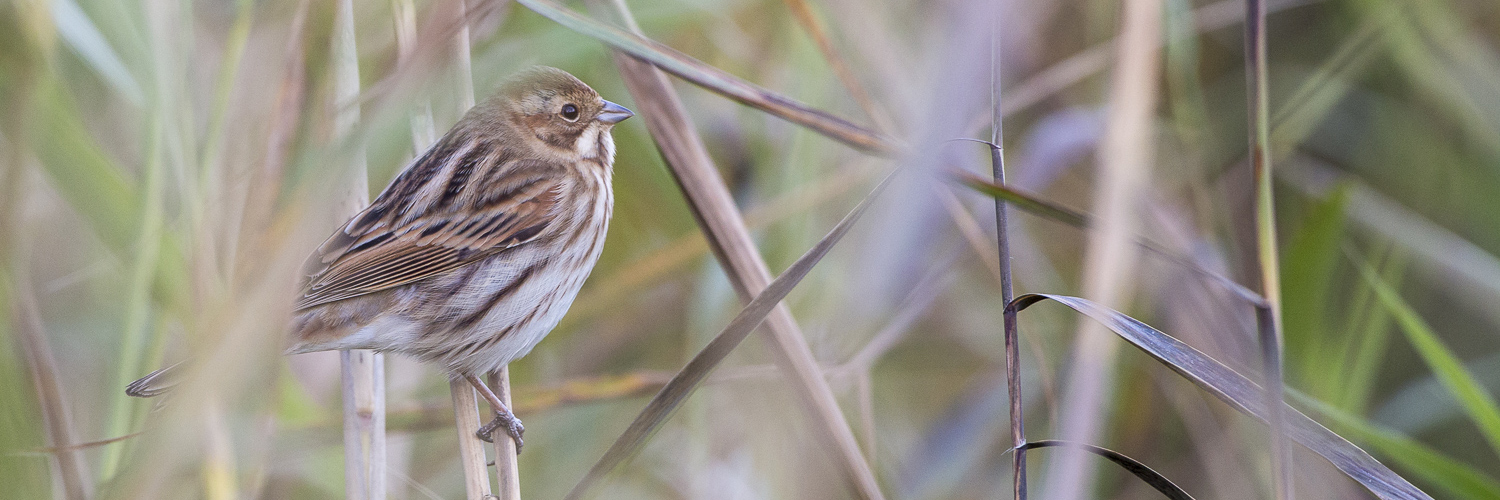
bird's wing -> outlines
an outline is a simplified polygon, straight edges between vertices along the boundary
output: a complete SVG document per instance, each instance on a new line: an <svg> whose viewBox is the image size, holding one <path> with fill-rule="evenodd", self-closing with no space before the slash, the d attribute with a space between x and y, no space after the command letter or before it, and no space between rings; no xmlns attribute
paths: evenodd
<svg viewBox="0 0 1500 500"><path fill-rule="evenodd" d="M561 184L555 176L528 176L499 187L489 203L478 209L445 211L421 216L403 223L394 213L388 217L367 217L382 207L380 199L328 239L309 262L314 268L294 308L298 310L392 288L444 273L536 239L553 220L561 195Z"/></svg>

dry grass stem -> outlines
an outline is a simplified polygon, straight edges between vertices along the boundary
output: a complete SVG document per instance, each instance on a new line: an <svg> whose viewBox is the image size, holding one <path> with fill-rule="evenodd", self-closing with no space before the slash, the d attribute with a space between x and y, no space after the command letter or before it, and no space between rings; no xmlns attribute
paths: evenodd
<svg viewBox="0 0 1500 500"><path fill-rule="evenodd" d="M1001 267L997 254L987 241L987 237L984 233L978 222L958 198L952 189L942 186L937 186L934 190L944 209L974 254L985 266L997 283L1003 282Z"/></svg>
<svg viewBox="0 0 1500 500"><path fill-rule="evenodd" d="M58 449L51 456L54 476L62 486L62 497L70 500L86 500L92 496L92 484L82 449L72 448L77 441L72 417L63 388L57 363L47 340L31 287L18 276L15 282L11 312L19 342L39 405L49 447Z"/></svg>
<svg viewBox="0 0 1500 500"><path fill-rule="evenodd" d="M771 274L759 252L731 195L715 167L682 104L664 73L647 63L623 52L616 52L615 59L628 88L638 104L653 138L684 194L699 225L741 299L747 302L762 292L771 281ZM852 429L839 408L835 397L791 313L784 305L777 305L766 320L767 330L779 364L788 371L797 394L812 413L825 444L837 453L845 471L861 497L869 499L884 498L873 472L860 449ZM641 32L623 1L614 1L611 10L633 33Z"/></svg>
<svg viewBox="0 0 1500 500"><path fill-rule="evenodd" d="M216 394L210 394L203 402L203 415L206 444L206 456L201 468L201 472L205 498L209 500L232 500L237 497L239 489L236 473L236 462L233 447L233 441L220 396ZM382 498L366 495L360 498Z"/></svg>
<svg viewBox="0 0 1500 500"><path fill-rule="evenodd" d="M1162 4L1160 0L1130 0L1123 3L1122 24L1108 99L1109 107L1104 136L1097 152L1095 212L1101 217L1091 231L1084 266L1083 295L1106 307L1120 309L1128 303L1139 250L1134 241L1138 226L1137 205L1147 187L1155 140L1153 121L1157 96L1156 81L1159 72ZM1119 343L1095 322L1081 324L1075 342L1061 410L1062 422L1056 423L1060 439L1084 443L1098 442L1110 383L1108 379ZM1051 458L1045 483L1052 488L1047 497L1071 500L1083 497L1092 488L1094 463L1083 453L1057 453Z"/></svg>
<svg viewBox="0 0 1500 500"><path fill-rule="evenodd" d="M518 451L514 440L497 432L494 440L496 476L496 496L501 500L521 500L518 461ZM498 371L488 374L487 383L501 401L514 412L516 408L512 402L508 366Z"/></svg>
<svg viewBox="0 0 1500 500"><path fill-rule="evenodd" d="M473 84L468 10L466 0L453 0L446 9L448 22L460 25L452 39L455 76L457 80L460 116L475 105L476 98ZM494 440L495 452L495 467L497 491L499 500L521 500L518 459L518 450L514 441L497 433ZM513 411L510 395L511 391L507 365L498 372L489 374L488 386ZM462 439L473 439L474 432L468 432ZM464 453L463 460L472 460L474 456ZM473 467L469 464L465 465L466 475ZM484 479L488 482L488 469L486 465ZM481 465L485 465L480 453Z"/></svg>
<svg viewBox="0 0 1500 500"><path fill-rule="evenodd" d="M486 500L492 496L487 463L482 442L475 437L481 425L477 394L474 388L462 377L455 377L450 380L450 386L459 447L460 462L465 480L466 498L470 500ZM509 437L497 434L496 441L506 441Z"/></svg>
<svg viewBox="0 0 1500 500"><path fill-rule="evenodd" d="M353 499L380 499L386 496L386 469L385 408L384 391L373 387L384 383L384 356L367 350L340 351L343 392L344 431L347 497Z"/></svg>
<svg viewBox="0 0 1500 500"><path fill-rule="evenodd" d="M346 498L353 500L382 499L386 496L386 458L384 364L383 354L367 351L341 351L340 358L344 423L344 442ZM339 0L335 14L331 55L334 67L335 134L342 138L351 137L360 119L359 99L360 85L352 0ZM345 194L342 215L351 218L368 204L368 185L365 156L361 147L355 147L346 165Z"/></svg>
<svg viewBox="0 0 1500 500"><path fill-rule="evenodd" d="M1027 466L1024 410L1020 377L1019 340L1016 313L1006 306L1003 317L1004 353L1010 434L1014 453L1012 460L1012 495L1015 500L1025 500L1027 496ZM1001 75L1001 57L1000 30L1003 25L1005 9L996 8L989 29L989 65L990 93L992 114L990 148L992 179L996 185L1006 186L1006 173L1004 153L1003 110ZM996 249L999 284L1001 289L1001 302L1008 305L1015 295L1012 279L1010 233L1007 204L1003 198L994 198L994 209L996 228Z"/></svg>

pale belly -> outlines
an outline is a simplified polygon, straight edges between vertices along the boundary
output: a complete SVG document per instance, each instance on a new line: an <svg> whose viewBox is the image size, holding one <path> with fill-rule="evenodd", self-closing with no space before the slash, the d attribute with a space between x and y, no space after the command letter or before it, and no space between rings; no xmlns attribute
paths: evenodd
<svg viewBox="0 0 1500 500"><path fill-rule="evenodd" d="M462 374L478 374L498 369L530 352L562 319L597 261L603 245L604 227L597 228L591 245L574 246L572 252L543 245L516 248L486 260L441 275L384 292L354 298L303 312L296 321L304 331L309 323L331 316L343 319L341 327L302 342L288 350L293 353L325 350L366 349L403 353Z"/></svg>

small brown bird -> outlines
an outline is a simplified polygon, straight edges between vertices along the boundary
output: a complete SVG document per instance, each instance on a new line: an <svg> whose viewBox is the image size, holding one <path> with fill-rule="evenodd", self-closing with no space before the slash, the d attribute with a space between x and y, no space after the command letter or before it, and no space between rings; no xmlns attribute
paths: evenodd
<svg viewBox="0 0 1500 500"><path fill-rule="evenodd" d="M478 432L488 442L494 430L502 425L520 448L523 426L478 377L525 355L560 321L600 256L613 206L611 179L614 150L611 127L634 114L620 105L602 99L594 90L565 71L541 66L527 71L503 84L499 92L471 109L444 137L411 164L366 208L333 234L308 260L305 281L291 326L289 354L329 350L370 349L402 353L440 365L473 384L493 407L497 417ZM165 368L131 384L126 393L147 398L165 391Z"/></svg>

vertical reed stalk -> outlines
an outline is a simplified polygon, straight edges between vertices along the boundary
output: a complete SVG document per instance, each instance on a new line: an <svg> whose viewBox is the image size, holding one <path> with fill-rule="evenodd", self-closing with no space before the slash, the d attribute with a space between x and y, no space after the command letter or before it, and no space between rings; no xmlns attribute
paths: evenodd
<svg viewBox="0 0 1500 500"><path fill-rule="evenodd" d="M1280 277L1272 186L1271 145L1267 59L1266 22L1267 8L1264 0L1248 0L1246 4L1245 33L1250 156L1256 192L1255 214L1257 266L1260 272L1261 293L1266 299L1266 305L1258 311L1259 332L1272 443L1272 462L1276 496L1280 500L1290 500L1293 496L1291 449L1283 431L1283 369L1281 361L1282 330Z"/></svg>
<svg viewBox="0 0 1500 500"><path fill-rule="evenodd" d="M476 436L480 426L480 414L477 409L478 399L474 389L463 377L455 377L450 380L450 386L459 441L460 462L464 473L466 498L470 500L484 500L491 497L491 491L483 444ZM496 432L496 441L509 440L502 432Z"/></svg>
<svg viewBox="0 0 1500 500"><path fill-rule="evenodd" d="M234 500L237 494L235 457L233 451L233 442L221 394L208 394L203 401L203 419L205 427L205 444L207 451L202 468L201 479L203 483L204 498L210 500Z"/></svg>
<svg viewBox="0 0 1500 500"><path fill-rule="evenodd" d="M517 455L518 451L514 440L502 435L497 435L494 440L495 452L495 460L497 480L496 495L500 500L521 500ZM508 371L508 366L489 374L487 382L494 392L507 407L513 409Z"/></svg>
<svg viewBox="0 0 1500 500"><path fill-rule="evenodd" d="M452 19L459 27L453 41L455 67L454 74L456 81L460 116L475 105L476 99L472 76L472 67L467 3L463 0L453 0ZM494 438L495 454L494 461L496 469L498 498L502 500L517 500L521 499L518 472L518 451L514 440L498 431ZM512 409L507 366L488 374L488 385L507 407ZM480 448L478 467L488 492L488 470L483 459L482 448L474 438L477 428L462 431L460 438ZM465 463L466 474L470 471L472 464ZM473 457L465 453L463 460L469 460Z"/></svg>
<svg viewBox="0 0 1500 500"><path fill-rule="evenodd" d="M1013 499L1020 500L1027 498L1026 441L1024 426L1024 410L1021 393L1017 317L1014 308L1005 307L1003 315L1006 375L1013 454ZM991 21L990 60L990 73L991 101L993 111L990 144L993 179L997 185L1006 185L1003 140L1003 114L1000 70L1001 52L999 32L1004 8L994 8L995 18ZM1002 198L996 197L995 204L999 274L1003 303L1008 305L1014 298L1008 228L1008 217L1006 204Z"/></svg>
<svg viewBox="0 0 1500 500"><path fill-rule="evenodd" d="M384 358L382 354L366 350L341 351L346 498L380 500L386 497ZM334 66L335 136L347 141L359 120L360 83L355 39L352 0L340 0L336 8L331 59ZM343 209L344 215L351 216L368 204L368 183L363 148L358 145L349 149L348 179L345 185L347 192Z"/></svg>
<svg viewBox="0 0 1500 500"><path fill-rule="evenodd" d="M352 499L384 499L386 494L386 463L384 393L383 387L384 371L383 355L367 350L340 351L343 391L346 497Z"/></svg>
<svg viewBox="0 0 1500 500"><path fill-rule="evenodd" d="M451 380L450 389L455 411L455 427L458 434L459 458L464 473L466 496L471 499L493 498L487 463L482 443L475 437L481 423L475 392L463 378ZM466 3L460 0L435 7L436 14L452 16L435 25L442 26L457 26L452 47L458 112L460 116L475 105L472 77ZM419 52L414 3L409 0L398 0L392 3L397 16L396 33L398 49L398 68L409 67L408 60ZM495 440L497 451L495 461L499 475L500 498L519 499L519 483L515 474L517 451L512 440L502 437ZM412 115L410 122L414 148L420 154L438 139L429 101L419 105L422 111ZM508 378L502 368L499 384L492 378L490 386L509 405Z"/></svg>

